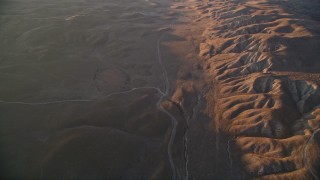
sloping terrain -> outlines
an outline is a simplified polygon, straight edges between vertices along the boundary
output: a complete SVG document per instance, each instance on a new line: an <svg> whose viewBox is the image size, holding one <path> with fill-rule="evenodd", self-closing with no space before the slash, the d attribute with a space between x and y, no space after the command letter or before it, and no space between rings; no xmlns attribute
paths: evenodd
<svg viewBox="0 0 320 180"><path fill-rule="evenodd" d="M212 128L227 135L231 173L233 164L243 169L249 177L261 179L318 179L320 168L320 148L319 143L320 113L320 24L316 17L317 9L304 7L319 7L320 1L278 1L264 0L226 1L212 0L205 3L199 2L195 8L199 13L199 23L208 23L207 27L203 33L205 39L199 46L199 56L206 62L204 68L214 79L216 99L206 99L216 103L212 112Z"/></svg>
<svg viewBox="0 0 320 180"><path fill-rule="evenodd" d="M320 173L320 23L320 0L176 0L143 0L41 1L5 0L0 3L0 179L11 179L178 179L319 179Z"/></svg>

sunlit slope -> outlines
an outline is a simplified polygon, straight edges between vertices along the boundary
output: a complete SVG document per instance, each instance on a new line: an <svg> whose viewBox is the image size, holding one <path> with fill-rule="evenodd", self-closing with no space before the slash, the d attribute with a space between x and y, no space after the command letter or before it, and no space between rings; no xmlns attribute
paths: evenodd
<svg viewBox="0 0 320 180"><path fill-rule="evenodd" d="M320 41L320 24L317 20L316 13L312 8L306 10L306 6L320 7L318 1L309 1L298 3L294 1L283 2L275 1L226 1L212 0L205 4L201 3L195 7L199 13L199 22L208 22L209 24L203 34L205 40L200 46L200 55L206 62L205 70L212 75L218 89L216 93L217 99L207 100L216 102L213 121L215 130L228 135L230 146L230 164L242 167L245 172L253 178L264 179L316 179L319 172L319 136L317 132L320 125Z"/></svg>

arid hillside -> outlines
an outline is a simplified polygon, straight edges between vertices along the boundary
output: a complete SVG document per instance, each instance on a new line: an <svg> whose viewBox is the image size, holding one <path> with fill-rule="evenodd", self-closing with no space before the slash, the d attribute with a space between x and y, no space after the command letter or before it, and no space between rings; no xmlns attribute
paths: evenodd
<svg viewBox="0 0 320 180"><path fill-rule="evenodd" d="M205 62L204 70L211 75L215 87L214 96L208 96L207 101L214 101L215 105L212 110L212 128L217 132L226 133L231 172L233 167L240 167L248 177L262 179L318 179L320 168L320 148L319 144L320 112L320 42L319 1L304 1L240 0L228 1L212 0L205 3L198 1L196 8L200 15L198 22L207 24L203 34L205 40L199 45L199 54Z"/></svg>
<svg viewBox="0 0 320 180"><path fill-rule="evenodd" d="M83 1L75 0L2 0L0 7L0 179L81 180L129 179L168 180L205 180L220 179L229 180L242 179L282 180L287 179L306 180L319 179L320 169L320 0L314 0L87 0Z"/></svg>

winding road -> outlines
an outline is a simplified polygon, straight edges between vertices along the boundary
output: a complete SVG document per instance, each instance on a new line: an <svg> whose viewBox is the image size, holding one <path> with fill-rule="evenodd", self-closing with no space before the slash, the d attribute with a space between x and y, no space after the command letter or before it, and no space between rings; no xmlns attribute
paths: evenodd
<svg viewBox="0 0 320 180"><path fill-rule="evenodd" d="M166 68L165 67L163 63L160 45L161 45L161 40L164 36L165 35L161 35L158 39L156 44L157 52L157 56L158 62L161 68L163 78L165 87L164 93L160 88L156 87L137 87L126 91L116 92L105 95L98 96L97 98L89 99L75 99L59 100L55 101L37 102L12 101L0 100L0 103L7 104L13 104L28 105L32 106L49 105L65 103L84 103L93 102L98 100L102 98L108 98L112 96L123 94L127 94L138 90L145 89L153 89L158 91L161 95L159 99L156 104L158 109L160 110L169 116L171 120L172 124L172 129L170 137L168 144L168 150L167 148L168 157L172 172L172 180L176 180L177 176L176 169L173 159L172 154L172 148L174 140L176 135L177 127L178 123L176 118L164 108L161 104L168 96L170 87L169 86L169 81Z"/></svg>
<svg viewBox="0 0 320 180"><path fill-rule="evenodd" d="M76 103L87 102L91 102L99 100L101 98L109 98L109 97L121 94L127 94L132 92L135 91L143 89L153 89L157 90L160 94L164 94L159 88L155 87L136 87L138 88L133 88L129 90L125 91L117 92L112 93L92 99L75 99L59 100L55 101L37 102L32 102L14 101L10 101L0 100L0 103L9 104L14 104L29 105L33 106L42 105L48 105L66 103Z"/></svg>
<svg viewBox="0 0 320 180"><path fill-rule="evenodd" d="M162 60L161 47L160 49L161 40L164 36L165 35L161 35L159 39L157 41L157 45L158 61L161 67L162 71L162 73L165 85L165 91L160 98L157 103L158 108L169 116L171 120L172 124L172 129L169 142L168 143L168 156L172 172L172 180L176 180L177 176L175 165L172 156L172 147L175 137L178 123L176 118L166 110L162 107L161 102L166 99L169 93L169 82L166 68L165 67Z"/></svg>

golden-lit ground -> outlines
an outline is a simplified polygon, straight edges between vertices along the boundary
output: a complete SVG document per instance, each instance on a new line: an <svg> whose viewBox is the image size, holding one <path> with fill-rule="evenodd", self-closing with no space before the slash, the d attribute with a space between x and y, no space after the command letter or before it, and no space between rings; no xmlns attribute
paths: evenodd
<svg viewBox="0 0 320 180"><path fill-rule="evenodd" d="M200 44L200 54L206 62L205 69L213 78L215 89L212 96L208 96L207 100L215 103L210 111L212 115L212 126L215 131L227 135L227 143L230 168L230 173L237 174L240 168L246 175L235 178L244 179L250 178L267 179L318 179L319 165L319 137L318 133L320 122L319 116L320 92L319 86L320 58L320 32L319 15L315 9L320 5L318 1L308 1L299 3L295 1L271 1L267 0L255 1L217 1L208 1L206 5L200 2L196 9L202 16L197 20L208 24L203 34L205 41Z"/></svg>
<svg viewBox="0 0 320 180"><path fill-rule="evenodd" d="M299 1L245 0L197 0L175 1L148 0L68 1L28 1L16 0L0 2L0 145L1 179L197 179L318 179L319 173L320 79L320 15L317 10L320 6L320 2L316 0Z"/></svg>

